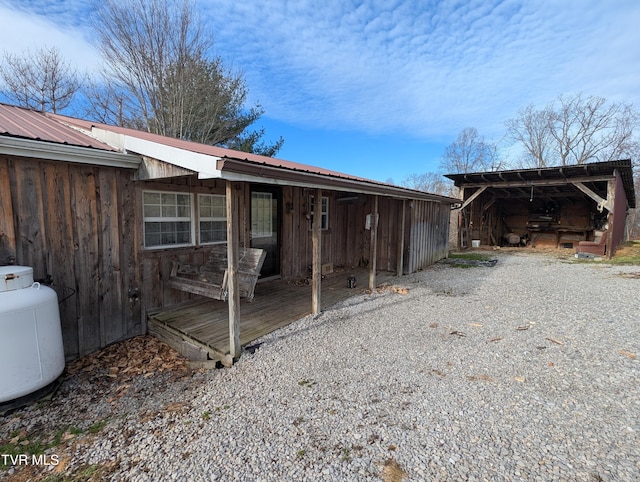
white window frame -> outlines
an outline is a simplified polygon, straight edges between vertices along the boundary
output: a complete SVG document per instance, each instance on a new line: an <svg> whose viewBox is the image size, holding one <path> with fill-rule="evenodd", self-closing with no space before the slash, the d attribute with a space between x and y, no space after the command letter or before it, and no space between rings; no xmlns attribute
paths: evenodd
<svg viewBox="0 0 640 482"><path fill-rule="evenodd" d="M178 247L193 246L195 238L194 205L193 194L177 191L143 190L142 195L143 223L143 243L145 249L161 249ZM162 222L189 222L189 235L190 239L188 243L155 244L147 247L147 229L148 223L160 223ZM162 199L162 195L168 195L170 194L189 197L189 216L174 216L162 216L162 210L163 206ZM145 194L159 194L161 201L158 205L161 211L159 216L146 216L146 206L154 206L145 204Z"/></svg>
<svg viewBox="0 0 640 482"><path fill-rule="evenodd" d="M251 239L266 238L273 236L273 217L272 213L274 198L273 193L269 192L263 192L253 191L251 194ZM254 195L260 199L269 199L269 209L266 218L261 218L259 227L256 218L256 213L254 211Z"/></svg>
<svg viewBox="0 0 640 482"><path fill-rule="evenodd" d="M329 229L329 198L325 196L321 196L321 230L325 231ZM311 230L313 227L314 214L315 206L315 200L314 195L310 195L309 205L310 207L310 212L309 229Z"/></svg>
<svg viewBox="0 0 640 482"><path fill-rule="evenodd" d="M227 216L226 218L226 195L222 194L207 194L199 193L197 197L198 204L197 208L198 218L197 222L198 226L198 239L200 244L204 245L225 244L227 241L226 228L225 231L224 240L202 242L202 231L201 222L224 222L226 227ZM222 216L203 216L201 211L202 205L201 200L204 198L221 198L223 201L224 210Z"/></svg>

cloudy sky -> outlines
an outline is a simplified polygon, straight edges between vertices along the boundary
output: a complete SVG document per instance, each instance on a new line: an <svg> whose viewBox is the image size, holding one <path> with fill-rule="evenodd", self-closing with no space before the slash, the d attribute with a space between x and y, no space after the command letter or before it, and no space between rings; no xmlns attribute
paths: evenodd
<svg viewBox="0 0 640 482"><path fill-rule="evenodd" d="M203 18L215 34L215 51L230 67L244 72L253 102L260 102L266 113L257 125L265 127L267 137L275 141L281 134L286 142L278 157L381 180L402 181L408 174L436 171L443 151L465 127L475 127L487 140L500 141L504 134L504 123L527 104L545 105L562 94L579 93L640 105L640 3L636 0L483 0L472 1L398 0L360 1L338 0L197 0ZM91 2L84 0L0 0L0 46L13 53L55 45L72 63L90 70L100 63L91 45L92 34L88 24Z"/></svg>

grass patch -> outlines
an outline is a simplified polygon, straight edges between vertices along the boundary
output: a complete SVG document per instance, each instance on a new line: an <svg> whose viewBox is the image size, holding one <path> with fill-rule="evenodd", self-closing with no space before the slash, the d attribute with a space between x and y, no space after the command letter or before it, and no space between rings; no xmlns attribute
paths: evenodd
<svg viewBox="0 0 640 482"><path fill-rule="evenodd" d="M474 261L487 261L492 259L492 255L474 252L465 252L463 253L449 253L449 258L452 259L473 260Z"/></svg>
<svg viewBox="0 0 640 482"><path fill-rule="evenodd" d="M609 262L615 265L640 265L640 240L626 242L619 245L613 258Z"/></svg>

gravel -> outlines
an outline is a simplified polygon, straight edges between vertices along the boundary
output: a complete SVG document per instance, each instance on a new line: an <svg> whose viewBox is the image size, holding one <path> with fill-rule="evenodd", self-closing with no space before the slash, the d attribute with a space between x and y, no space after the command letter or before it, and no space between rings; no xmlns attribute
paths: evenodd
<svg viewBox="0 0 640 482"><path fill-rule="evenodd" d="M45 438L56 431L64 436L46 452L61 460L57 465L0 467L0 480L27 475L36 478L55 474L108 480L165 481L203 480L238 481L323 480L329 481L416 480L637 481L640 477L640 328L640 267L614 266L601 262L576 263L553 254L493 253L499 262L493 267L459 267L439 263L421 272L397 279L393 287L356 296L315 317L308 317L258 340L259 347L229 369L164 373L133 377L125 388L104 376L79 374L67 377L51 402L35 404L0 420L0 442L21 433L24 439Z"/></svg>

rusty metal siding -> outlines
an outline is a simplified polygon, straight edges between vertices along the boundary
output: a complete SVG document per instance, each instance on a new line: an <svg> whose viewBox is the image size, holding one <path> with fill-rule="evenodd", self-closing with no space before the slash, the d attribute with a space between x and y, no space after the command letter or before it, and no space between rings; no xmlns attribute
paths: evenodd
<svg viewBox="0 0 640 482"><path fill-rule="evenodd" d="M408 258L405 262L404 273L408 274L423 269L437 261L447 257L448 251L450 205L426 201L411 201L410 206L410 223L408 245Z"/></svg>

